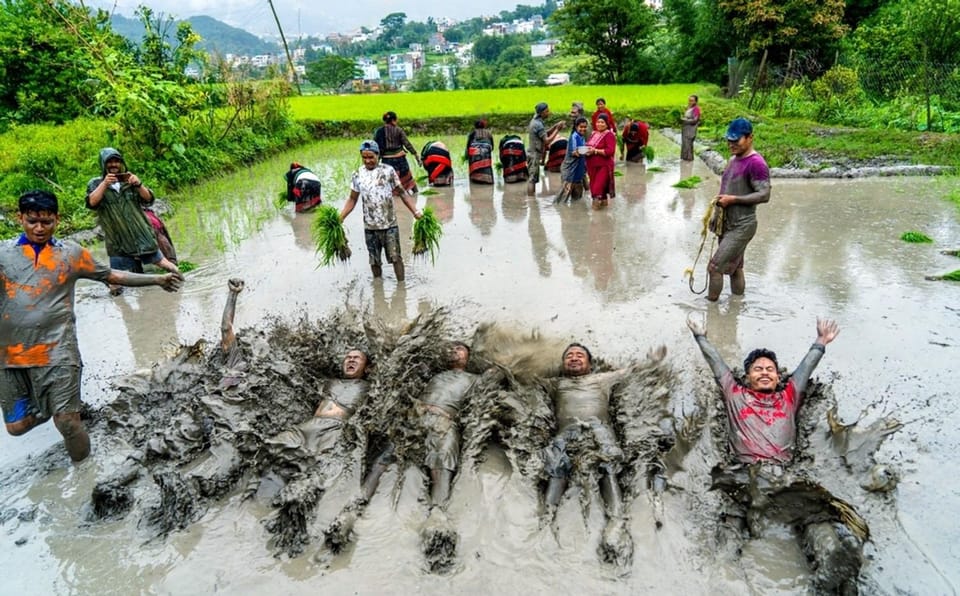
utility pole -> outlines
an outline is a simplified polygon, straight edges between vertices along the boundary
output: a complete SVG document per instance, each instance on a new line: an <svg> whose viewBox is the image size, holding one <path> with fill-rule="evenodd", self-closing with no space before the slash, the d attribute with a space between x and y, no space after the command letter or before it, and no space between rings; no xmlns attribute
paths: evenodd
<svg viewBox="0 0 960 596"><path fill-rule="evenodd" d="M278 17L273 4L273 0L268 0L272 12L281 37L282 42L284 47L293 81L297 88L298 95L302 95L302 91L300 87L298 78L289 49L288 45L286 40Z"/></svg>

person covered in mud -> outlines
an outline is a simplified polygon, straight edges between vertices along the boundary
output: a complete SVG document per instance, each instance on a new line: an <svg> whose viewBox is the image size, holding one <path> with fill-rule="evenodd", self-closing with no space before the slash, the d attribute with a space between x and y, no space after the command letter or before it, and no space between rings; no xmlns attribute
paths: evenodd
<svg viewBox="0 0 960 596"><path fill-rule="evenodd" d="M744 251L757 230L756 205L769 202L771 190L769 169L764 159L754 148L753 124L745 118L737 118L730 122L725 135L732 156L722 175L720 192L715 198L716 209L709 228L719 237L718 247L708 264L708 301L717 301L723 289L725 275L730 277L731 292L737 296L745 293Z"/></svg>
<svg viewBox="0 0 960 596"><path fill-rule="evenodd" d="M341 222L355 209L358 200L362 200L366 244L369 254L369 261L374 278L382 277L382 267L381 252L386 254L387 262L392 264L398 283L405 280L404 264L400 250L399 232L394 205L394 197L398 197L417 220L422 216L422 212L416 208L415 202L405 191L396 171L387 164L380 163L380 147L376 141L366 140L361 143L359 148L363 163L353 175L350 194L340 214Z"/></svg>
<svg viewBox="0 0 960 596"><path fill-rule="evenodd" d="M170 272L178 272L179 268L160 251L156 234L144 211L154 203L155 197L153 191L143 184L137 175L127 170L127 166L120 152L110 146L100 150L101 175L90 180L87 186L86 207L97 212L99 226L103 230L105 245L112 269L143 273L143 265L150 264ZM111 284L111 293L117 296L122 290L121 285Z"/></svg>
<svg viewBox="0 0 960 596"><path fill-rule="evenodd" d="M790 473L789 464L795 459L799 412L812 374L825 352L825 347L837 337L840 328L834 320L818 318L816 323L817 337L796 369L784 381L775 352L764 348L756 349L748 354L743 363L745 379L737 379L714 346L707 340L705 323L689 318L687 323L722 392L728 426L728 447L735 464L731 466L721 464L712 471L714 486L729 494L734 501L751 510L764 511L771 515L784 517L791 526L800 528L800 540L813 566L813 582L818 593L856 593L856 581L862 561L862 544L869 536L868 526L851 505L832 495L824 488L811 480L796 478ZM741 517L749 522L757 516L745 514ZM750 533L759 534L759 528L749 527Z"/></svg>
<svg viewBox="0 0 960 596"><path fill-rule="evenodd" d="M593 372L593 357L588 347L575 342L568 345L562 354L561 368L562 376L553 386L553 406L558 432L543 453L545 471L548 477L545 499L548 515L554 514L566 490L575 465L574 458L580 459L584 455L578 452L583 445L595 444L597 452L590 455L598 460L601 494L604 504L607 521L601 544L601 555L610 560L628 561L632 553L632 542L627 532L624 500L618 476L624 455L612 425L611 399L614 388L634 367L599 373ZM646 364L662 361L666 353L665 348L650 351Z"/></svg>
<svg viewBox="0 0 960 596"><path fill-rule="evenodd" d="M423 432L426 452L423 466L430 474L430 507L445 507L449 499L452 480L460 464L460 433L459 414L478 375L466 371L470 355L470 349L464 342L451 343L449 369L433 376L419 397L415 405L419 423ZM364 482L365 499L369 500L375 491L378 478L389 464L392 448L388 447L385 453L378 458Z"/></svg>
<svg viewBox="0 0 960 596"><path fill-rule="evenodd" d="M90 440L80 416L81 359L76 332L74 290L78 279L90 279L119 286L140 286L157 285L170 292L179 290L183 277L178 271L160 275L146 275L114 270L94 260L89 251L73 242L60 240L53 236L60 220L58 199L54 194L43 190L29 190L18 198L18 219L23 231L19 238L0 243L0 343L4 348L0 357L0 400L7 432L15 436L21 435L52 418L73 462L83 461L90 453Z"/></svg>
<svg viewBox="0 0 960 596"><path fill-rule="evenodd" d="M707 339L705 325L699 321L688 319L688 326L723 392L730 432L728 438L731 452L737 461L747 464L763 461L787 463L792 459L796 433L796 416L810 377L825 352L825 346L834 340L840 331L836 321L817 318L817 338L800 364L782 385L776 353L764 348L754 350L744 359L745 383L739 382L712 344Z"/></svg>
<svg viewBox="0 0 960 596"><path fill-rule="evenodd" d="M340 379L327 379L323 384L320 395L320 400L312 418L265 441L265 451L269 461L282 464L281 468L272 468L264 477L271 477L281 485L291 478L276 478L276 474L290 474L281 470L282 466L293 469L295 473L301 473L310 467L320 455L329 451L339 437L342 427L366 397L370 383L365 379L372 361L367 353L359 349L350 349L343 358ZM266 488L261 481L261 490Z"/></svg>

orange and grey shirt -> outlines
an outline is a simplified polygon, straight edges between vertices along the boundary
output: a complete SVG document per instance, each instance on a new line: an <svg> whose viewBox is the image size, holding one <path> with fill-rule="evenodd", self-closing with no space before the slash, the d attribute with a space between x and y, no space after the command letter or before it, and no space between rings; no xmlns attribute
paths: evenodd
<svg viewBox="0 0 960 596"><path fill-rule="evenodd" d="M84 278L105 282L112 271L109 267L96 261L88 250L73 242L53 239L42 245L34 245L22 234L19 239L0 242L0 368L23 368L65 365L81 365L74 310L74 290L77 279Z"/></svg>

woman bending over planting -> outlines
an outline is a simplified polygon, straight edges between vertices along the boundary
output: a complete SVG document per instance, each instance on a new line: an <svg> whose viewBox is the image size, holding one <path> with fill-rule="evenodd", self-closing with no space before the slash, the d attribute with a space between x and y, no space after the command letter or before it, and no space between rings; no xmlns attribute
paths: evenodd
<svg viewBox="0 0 960 596"><path fill-rule="evenodd" d="M392 264L398 282L405 280L404 267L400 250L398 226L394 206L394 197L399 197L417 220L422 217L421 211L417 210L415 201L406 193L397 173L392 166L380 163L380 147L376 141L368 140L360 143L360 152L363 163L352 176L350 194L340 214L341 222L353 211L358 199L362 199L366 244L369 254L369 260L374 278L381 277L382 273L381 253L385 253L387 262Z"/></svg>

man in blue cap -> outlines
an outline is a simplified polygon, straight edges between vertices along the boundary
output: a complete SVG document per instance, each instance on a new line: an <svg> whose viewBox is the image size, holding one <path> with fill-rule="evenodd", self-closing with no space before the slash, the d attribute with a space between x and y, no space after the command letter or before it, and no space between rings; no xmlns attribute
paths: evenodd
<svg viewBox="0 0 960 596"><path fill-rule="evenodd" d="M724 286L723 275L729 275L732 294L741 295L745 292L744 259L745 248L757 231L756 205L769 201L771 192L769 169L764 159L753 147L753 128L750 121L741 117L733 120L729 125L725 136L732 156L723 173L720 191L715 200L716 208L709 228L719 236L719 244L708 265L709 280L707 300L717 301Z"/></svg>
<svg viewBox="0 0 960 596"><path fill-rule="evenodd" d="M540 167L546 158L547 150L556 138L561 128L566 124L562 120L548 129L545 126L544 121L551 113L547 103L541 102L535 105L535 115L531 120L528 127L529 141L526 149L527 155L528 172L529 176L528 181L527 194L532 197L535 193L536 186L539 181Z"/></svg>
<svg viewBox="0 0 960 596"><path fill-rule="evenodd" d="M417 220L423 215L416 207L414 199L407 194L397 173L392 166L380 163L380 147L375 140L366 140L359 145L363 164L353 175L351 182L351 192L340 214L341 221L345 220L355 207L358 200L362 198L366 245L369 253L369 261L374 277L379 278L382 274L381 253L385 253L388 263L392 263L398 283L405 280L404 264L400 250L399 233L393 198L398 196Z"/></svg>

